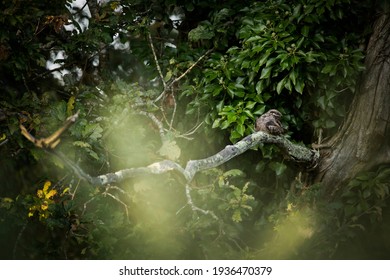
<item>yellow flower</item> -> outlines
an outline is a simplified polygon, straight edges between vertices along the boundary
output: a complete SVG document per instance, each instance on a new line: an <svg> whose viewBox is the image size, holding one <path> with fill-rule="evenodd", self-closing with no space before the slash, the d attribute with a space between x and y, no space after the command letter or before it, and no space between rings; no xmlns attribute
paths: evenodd
<svg viewBox="0 0 390 280"><path fill-rule="evenodd" d="M56 195L57 191L53 189L51 190L47 193L45 194L45 198L48 199L49 199L55 195Z"/></svg>
<svg viewBox="0 0 390 280"><path fill-rule="evenodd" d="M48 189L51 185L51 182L50 181L46 181L42 190L44 190L42 191L46 194Z"/></svg>
<svg viewBox="0 0 390 280"><path fill-rule="evenodd" d="M57 192L57 191L53 189L49 191L48 190L51 185L51 183L50 181L46 181L42 190L38 190L37 192L37 196L40 198L50 199L51 198L58 193Z"/></svg>
<svg viewBox="0 0 390 280"><path fill-rule="evenodd" d="M45 201L41 204L41 209L44 211L48 209L48 203L49 202Z"/></svg>
<svg viewBox="0 0 390 280"><path fill-rule="evenodd" d="M38 190L37 193L37 195L39 198L43 198L44 196L44 194L42 190Z"/></svg>

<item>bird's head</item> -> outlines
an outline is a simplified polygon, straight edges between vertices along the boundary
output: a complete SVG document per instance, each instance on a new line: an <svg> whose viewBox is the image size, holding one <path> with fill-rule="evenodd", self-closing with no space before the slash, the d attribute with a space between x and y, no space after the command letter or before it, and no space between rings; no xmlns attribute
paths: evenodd
<svg viewBox="0 0 390 280"><path fill-rule="evenodd" d="M268 111L267 114L269 114L273 116L277 119L280 120L282 116L282 115L279 111L275 109L272 109Z"/></svg>

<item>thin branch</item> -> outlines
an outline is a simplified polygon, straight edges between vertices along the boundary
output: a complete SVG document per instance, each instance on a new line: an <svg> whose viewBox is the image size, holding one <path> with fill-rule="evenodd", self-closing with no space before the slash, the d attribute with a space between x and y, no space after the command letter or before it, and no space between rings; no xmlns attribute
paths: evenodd
<svg viewBox="0 0 390 280"><path fill-rule="evenodd" d="M196 211L200 212L205 215L211 215L215 220L219 220L217 216L215 215L213 211L207 210L202 209L194 205L190 192L191 190L189 185L187 184L185 187L186 192L187 202L190 206L193 211L196 212Z"/></svg>
<svg viewBox="0 0 390 280"><path fill-rule="evenodd" d="M173 80L170 84L170 85L174 85L172 84L176 83L186 76L197 64L213 51L215 49L209 49L205 54L198 58L198 60L193 64L181 75L177 78Z"/></svg>
<svg viewBox="0 0 390 280"><path fill-rule="evenodd" d="M71 200L74 200L76 193L80 184L81 180L79 179L77 184L72 194L71 195Z"/></svg>
<svg viewBox="0 0 390 280"><path fill-rule="evenodd" d="M108 190L104 192L103 195L107 195L109 196L116 201L121 204L122 204L125 210L126 215L127 219L128 220L129 220L129 216L128 207L125 203L118 198L116 197L112 194L108 192Z"/></svg>
<svg viewBox="0 0 390 280"><path fill-rule="evenodd" d="M138 114L143 115L149 117L158 128L159 129L160 137L163 139L165 135L165 130L164 132L163 124L152 114L148 112L140 111L139 110Z"/></svg>
<svg viewBox="0 0 390 280"><path fill-rule="evenodd" d="M162 71L159 64L155 49L153 43L152 38L150 33L148 33L148 38L150 46L152 50L154 59L156 64L157 69L160 76L162 82L164 86L164 93L167 88L167 85L164 79L164 77L162 73Z"/></svg>
<svg viewBox="0 0 390 280"><path fill-rule="evenodd" d="M177 103L173 93L170 94L173 99L174 106L172 114L171 120L169 124L169 130L171 130L173 126L173 123L177 108Z"/></svg>
<svg viewBox="0 0 390 280"><path fill-rule="evenodd" d="M172 85L178 82L188 74L195 66L209 54L215 49L209 49L205 54L198 58L198 60L189 67L183 74L176 78L167 86L164 80L164 89L162 93L154 100L154 102L158 102L165 94L168 90L168 89L172 87ZM158 65L157 61L156 64ZM159 66L158 67L159 69Z"/></svg>

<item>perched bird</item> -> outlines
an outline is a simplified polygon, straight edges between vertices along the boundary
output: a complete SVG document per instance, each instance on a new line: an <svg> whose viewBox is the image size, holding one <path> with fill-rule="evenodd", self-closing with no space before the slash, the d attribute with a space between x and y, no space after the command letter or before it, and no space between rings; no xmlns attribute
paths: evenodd
<svg viewBox="0 0 390 280"><path fill-rule="evenodd" d="M267 112L256 119L255 127L255 131L261 131L274 135L279 135L283 133L284 131L280 120L282 116L282 115L279 111L275 109L272 109Z"/></svg>

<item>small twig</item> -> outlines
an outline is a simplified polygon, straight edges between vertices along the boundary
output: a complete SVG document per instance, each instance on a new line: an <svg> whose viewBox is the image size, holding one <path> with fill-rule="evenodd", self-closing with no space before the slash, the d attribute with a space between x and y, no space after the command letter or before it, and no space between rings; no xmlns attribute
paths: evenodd
<svg viewBox="0 0 390 280"><path fill-rule="evenodd" d="M158 128L159 129L160 137L163 138L165 137L165 132L163 126L163 124L152 114L148 112L140 111L139 110L138 114L143 115L149 117Z"/></svg>
<svg viewBox="0 0 390 280"><path fill-rule="evenodd" d="M204 122L203 121L199 124L198 124L192 128L187 132L183 134L182 134L179 136L177 137L182 137L188 139L187 137L193 134L202 126Z"/></svg>
<svg viewBox="0 0 390 280"><path fill-rule="evenodd" d="M152 38L150 33L148 33L148 38L150 46L152 50L154 59L156 64L157 69L161 79L164 87L164 91L166 91L167 87L167 85L164 79L164 77L162 73L162 71L159 64L155 49L153 43Z"/></svg>
<svg viewBox="0 0 390 280"><path fill-rule="evenodd" d="M127 203L125 203L116 197L112 194L108 192L108 190L104 192L103 195L107 195L109 196L116 201L124 206L126 214L127 220L129 220L129 216L128 207L126 204Z"/></svg>
<svg viewBox="0 0 390 280"><path fill-rule="evenodd" d="M92 201L96 199L96 196L93 196L92 198L87 201L83 204L83 210L81 216L83 216L86 210L87 206L87 204L91 203Z"/></svg>
<svg viewBox="0 0 390 280"><path fill-rule="evenodd" d="M173 93L171 93L171 97L172 97L174 102L174 106L172 114L171 120L169 124L169 130L172 130L174 118L176 113L177 105L176 100Z"/></svg>
<svg viewBox="0 0 390 280"><path fill-rule="evenodd" d="M196 211L200 212L205 215L211 215L215 220L219 220L217 216L215 215L213 211L207 210L202 209L194 205L190 192L191 190L189 184L186 184L185 188L187 200L188 206L189 204L191 208L195 213Z"/></svg>
<svg viewBox="0 0 390 280"><path fill-rule="evenodd" d="M79 179L74 191L73 192L71 196L71 200L74 200L75 195L80 184L81 180Z"/></svg>
<svg viewBox="0 0 390 280"><path fill-rule="evenodd" d="M167 86L164 80L164 89L162 93L154 100L154 102L158 102L165 94L168 90L168 89L172 87L172 85L176 83L186 76L195 66L209 54L215 49L209 49L205 54L198 58L198 60L189 67L183 74L176 78ZM159 64L156 61L157 65ZM159 69L159 66L158 67Z"/></svg>
<svg viewBox="0 0 390 280"><path fill-rule="evenodd" d="M20 125L21 132L23 136L24 136L37 147L47 150L53 150L59 143L61 139L60 138L62 135L71 125L75 123L79 115L79 110L77 113L67 118L62 127L61 127L51 135L45 138L37 139L29 133L25 127L21 124Z"/></svg>
<svg viewBox="0 0 390 280"><path fill-rule="evenodd" d="M181 75L177 78L172 81L171 84L171 85L178 82L179 81L187 75L195 66L209 54L215 49L209 49L205 54L198 58L198 60L193 64Z"/></svg>
<svg viewBox="0 0 390 280"><path fill-rule="evenodd" d="M5 144L10 140L8 138L4 140L5 141L0 142L0 146L4 145Z"/></svg>

